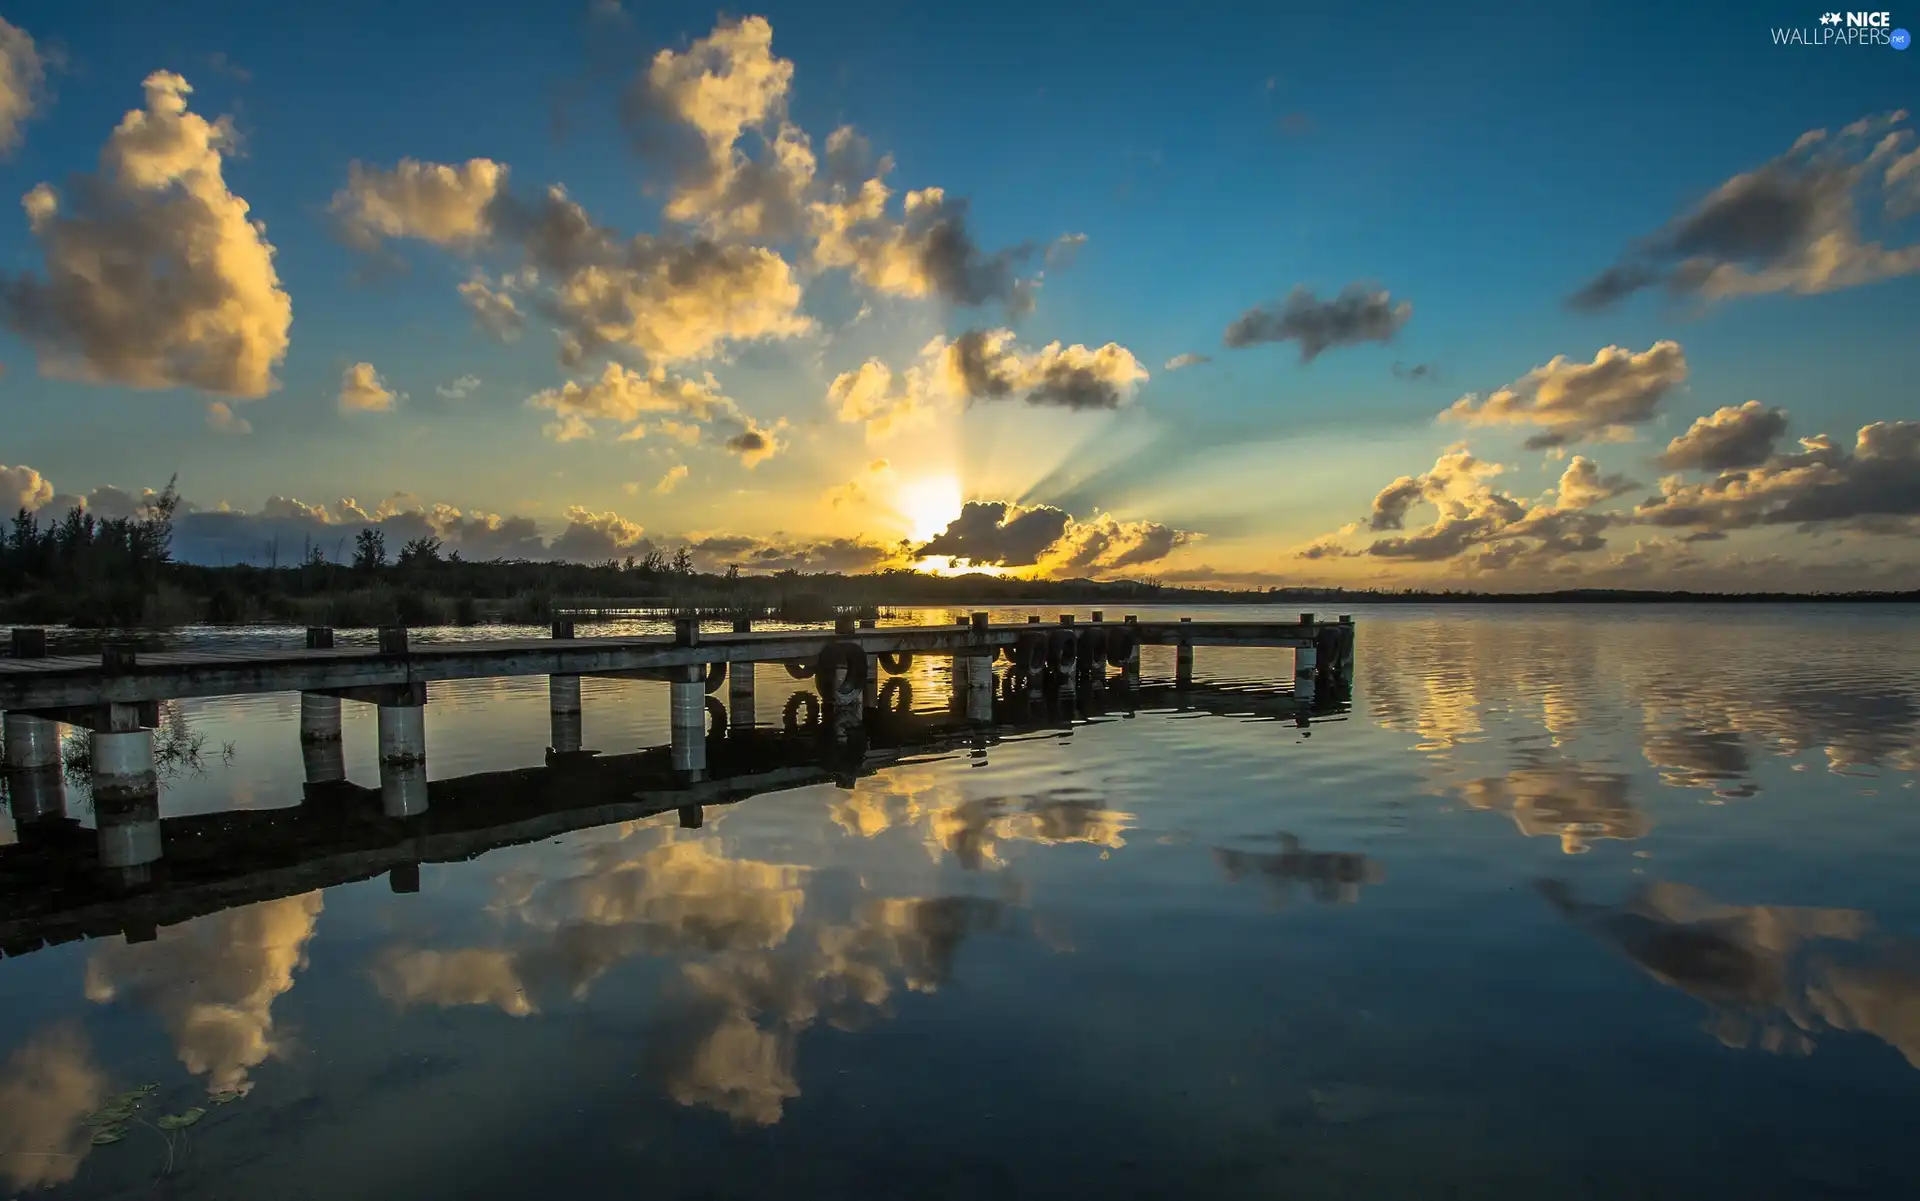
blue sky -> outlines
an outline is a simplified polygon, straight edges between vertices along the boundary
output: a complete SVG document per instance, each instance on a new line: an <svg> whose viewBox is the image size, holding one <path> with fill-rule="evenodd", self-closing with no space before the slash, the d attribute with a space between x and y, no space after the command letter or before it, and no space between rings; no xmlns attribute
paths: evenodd
<svg viewBox="0 0 1920 1201"><path fill-rule="evenodd" d="M253 432L222 436L203 421L207 392L44 377L33 337L0 328L0 464L32 467L61 494L158 485L175 470L190 501L256 511L270 495L330 506L341 496L530 517L557 535L573 507L619 517L658 540L722 534L781 541L918 537L933 518L881 497L832 507L820 498L884 456L895 494L936 475L941 496L1063 506L1082 524L1098 510L1182 532L1153 570L1242 577L1475 576L1611 568L1626 549L1681 529L1609 520L1602 551L1514 568L1473 562L1481 552L1413 563L1362 553L1299 561L1295 549L1368 513L1375 493L1464 438L1516 497L1544 493L1565 465L1522 447L1526 426L1434 424L1458 395L1499 389L1552 359L1679 341L1689 370L1627 441L1570 448L1647 487L1664 473L1650 460L1696 418L1753 399L1789 410L1791 437L1826 432L1848 446L1860 425L1912 416L1904 354L1920 295L1915 273L1859 286L1706 299L1642 293L1598 314L1569 310L1568 295L1727 180L1785 154L1802 133L1888 113L1913 98L1917 57L1884 47L1776 47L1769 26L1816 27L1820 9L1786 5L1370 6L1363 17L1331 6L977 6L949 14L848 5L758 5L792 74L784 111L820 152L831 130L850 123L895 162L889 185L967 198L967 229L982 251L1085 234L1073 264L1047 271L1030 314L877 293L843 272L802 270L813 336L729 345L719 357L671 366L715 381L756 422L789 421L783 452L749 468L712 442L551 440L529 396L600 372L605 359L563 367L543 329L502 345L480 333L454 290L487 257L401 237L382 248L396 272L343 245L330 205L352 163L497 161L527 198L556 182L597 221L625 233L692 234L661 215L677 172L622 127L620 97L658 49L682 51L724 21L707 6L633 5L619 16L528 5L339 4L293 11L243 4L15 3L0 16L35 40L47 77L0 179L14 195L88 171L154 70L186 77L192 113L232 117L240 149L224 158L225 183L262 221L294 319L270 395L231 403ZM931 338L1006 325L1024 346L1119 344L1149 373L1113 412L983 402L891 439L836 419L825 397L834 377L875 355L902 373ZM1335 345L1304 364L1294 342L1222 349L1222 330L1246 310L1305 286L1324 300L1356 283L1413 306L1390 340ZM1904 570L1905 534L1791 528L1771 519L1738 527L1698 573L1738 573L1776 552L1808 568ZM19 210L0 210L0 272L46 273L45 251ZM365 362L403 399L389 412L341 413L341 375ZM1865 237L1903 248L1920 233L1861 196ZM466 375L481 380L470 396L443 399L434 389ZM1438 382L1397 379L1394 363L1432 365ZM1214 362L1173 372L1162 364L1188 351ZM676 465L688 482L661 496L653 486Z"/></svg>

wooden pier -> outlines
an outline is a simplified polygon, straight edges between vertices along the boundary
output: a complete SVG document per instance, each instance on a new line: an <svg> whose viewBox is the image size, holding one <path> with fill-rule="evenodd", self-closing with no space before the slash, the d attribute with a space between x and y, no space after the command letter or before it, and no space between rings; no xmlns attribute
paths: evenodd
<svg viewBox="0 0 1920 1201"><path fill-rule="evenodd" d="M498 849L615 823L675 814L681 827L700 827L710 809L774 792L829 782L852 788L856 779L898 764L960 754L984 756L1003 744L1034 741L1051 746L1064 730L1160 710L1296 724L1339 719L1333 700L1309 715L1288 692L1189 681L1186 685L1116 683L1112 688L1031 690L1009 675L994 692L985 720L962 709L973 699L962 692L945 712L869 709L856 727L831 721L806 687L785 698L778 723L754 724L752 710L710 695L704 703L708 771L697 778L684 770L670 745L613 755L548 751L543 765L479 773L422 784L426 804L401 815L388 802L389 769L383 764L380 788L349 783L339 743L305 746L307 781L295 804L165 818L119 805L96 811L97 829L82 827L56 795L25 812L15 793L18 841L0 848L0 957L84 938L150 939L157 929L230 908L385 876L396 893L417 890L421 865L466 861ZM163 854L131 873L118 859L128 823L148 822Z"/></svg>
<svg viewBox="0 0 1920 1201"><path fill-rule="evenodd" d="M979 727L993 724L1002 679L1010 704L1102 692L1114 668L1134 683L1142 645L1175 646L1175 689L1191 688L1195 647L1280 647L1295 651L1290 703L1304 721L1319 703L1339 703L1350 689L1355 629L1349 619L1318 624L1309 613L1292 623L1103 620L1097 611L1089 623L1061 614L1058 624L993 625L982 612L954 625L885 627L843 619L830 629L751 630L743 620L726 631L708 630L698 619L679 620L672 636L576 638L572 621L555 621L551 638L413 643L404 627L384 628L373 647L336 647L332 629L309 628L303 647L149 652L109 641L97 656L51 655L44 630L13 630L12 657L0 661L7 794L17 824L65 811L61 723L88 729L87 774L94 809L96 865L123 887L145 887L165 857L153 734L160 702L180 698L296 691L300 694L300 736L310 787L343 781L341 701L376 705L381 807L388 820L419 821L436 807L427 772L426 713L429 685L444 681L539 674L549 677L551 753L564 758L582 754L582 676L669 681L669 769L683 786L711 779L710 694L725 686L731 726L756 727L755 672L728 666L775 662L816 688L789 701L783 723L821 724L843 741L857 738L888 706L880 675L907 671L917 654L951 657L955 712Z"/></svg>

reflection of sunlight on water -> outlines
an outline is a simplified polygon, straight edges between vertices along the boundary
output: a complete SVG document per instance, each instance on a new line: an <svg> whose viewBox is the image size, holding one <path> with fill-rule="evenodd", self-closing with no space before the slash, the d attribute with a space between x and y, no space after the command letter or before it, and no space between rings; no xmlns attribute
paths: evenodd
<svg viewBox="0 0 1920 1201"><path fill-rule="evenodd" d="M91 1148L92 1131L81 1120L100 1106L107 1096L107 1078L95 1064L87 1040L75 1024L60 1024L36 1033L0 1066L0 1173L15 1189L37 1189L72 1181Z"/></svg>

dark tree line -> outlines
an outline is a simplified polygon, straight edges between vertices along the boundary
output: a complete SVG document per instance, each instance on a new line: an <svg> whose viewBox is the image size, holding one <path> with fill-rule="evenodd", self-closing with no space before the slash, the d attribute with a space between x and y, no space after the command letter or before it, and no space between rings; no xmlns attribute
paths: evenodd
<svg viewBox="0 0 1920 1201"><path fill-rule="evenodd" d="M164 490L146 501L133 516L102 518L78 506L42 524L39 515L21 507L9 523L0 542L0 596L45 589L115 598L137 616L141 599L155 591L171 562L173 521L179 502L174 480Z"/></svg>

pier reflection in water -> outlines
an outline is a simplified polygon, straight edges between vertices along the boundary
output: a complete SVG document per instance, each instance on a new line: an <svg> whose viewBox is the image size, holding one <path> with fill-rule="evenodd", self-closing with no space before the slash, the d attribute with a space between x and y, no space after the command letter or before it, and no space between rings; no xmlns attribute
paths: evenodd
<svg viewBox="0 0 1920 1201"><path fill-rule="evenodd" d="M876 675L855 706L823 705L817 685L770 665L700 687L697 709L676 710L668 683L483 682L434 692L429 765L396 806L369 708L347 704L338 740L304 741L294 698L173 704L158 717L208 744L163 780L155 813L102 807L79 763L10 786L11 826L0 843L0 1183L88 1198L165 1188L182 1195L608 1195L715 1196L847 1194L977 1195L1698 1196L1703 1177L1741 1197L1914 1196L1903 1117L1920 1101L1920 904L1911 893L1920 662L1904 612L1853 609L1843 629L1825 614L1465 610L1367 612L1352 710L1330 697L1302 726L1281 652L1201 650L1185 681L1174 648L1148 648L1136 675L1036 694L1000 664L980 689L966 660L924 659ZM187 1130L95 1146L89 1116L147 1081L152 1115L206 1110ZM97 828L154 823L162 853L129 876ZM1817 632L1830 651L1808 676L1794 640Z"/></svg>

